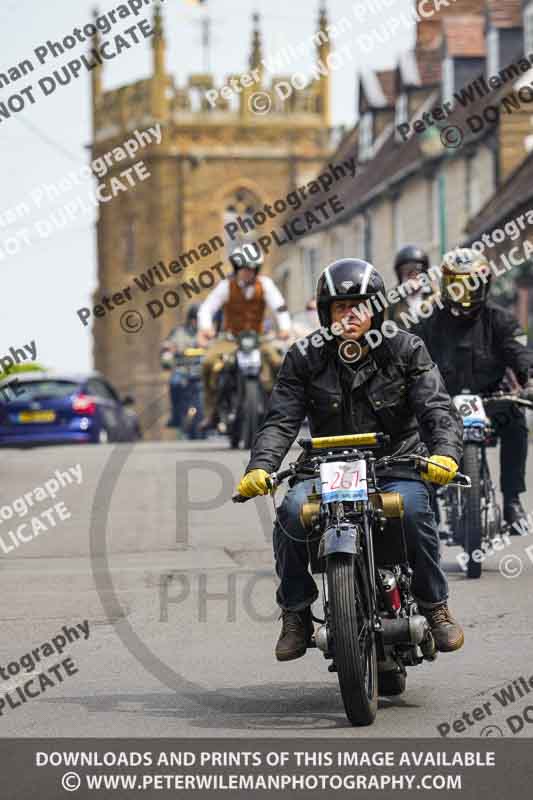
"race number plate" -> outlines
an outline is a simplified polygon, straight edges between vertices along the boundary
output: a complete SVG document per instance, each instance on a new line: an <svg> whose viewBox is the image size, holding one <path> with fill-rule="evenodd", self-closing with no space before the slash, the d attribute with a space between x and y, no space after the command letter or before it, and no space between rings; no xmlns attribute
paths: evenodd
<svg viewBox="0 0 533 800"><path fill-rule="evenodd" d="M322 488L322 502L347 501L353 502L368 499L367 487L366 464L364 460L345 462L328 462L320 465L320 473Z"/></svg>
<svg viewBox="0 0 533 800"><path fill-rule="evenodd" d="M481 397L474 395L458 395L453 398L454 405L463 418L463 423L465 427L478 426L483 426L488 424L488 419L486 415Z"/></svg>

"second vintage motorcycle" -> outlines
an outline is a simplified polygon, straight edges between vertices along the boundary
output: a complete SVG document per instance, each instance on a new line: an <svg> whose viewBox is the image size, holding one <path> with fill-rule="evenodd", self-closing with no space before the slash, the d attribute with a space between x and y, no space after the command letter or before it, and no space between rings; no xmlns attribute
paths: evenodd
<svg viewBox="0 0 533 800"><path fill-rule="evenodd" d="M453 401L463 420L463 440L464 444L462 470L470 479L471 487L467 493L460 484L441 487L437 492L438 512L441 522L441 529L445 531L447 544L464 548L463 564L467 577L475 579L481 576L484 553L491 548L491 542L506 530L488 462L488 449L497 446L497 436L487 413L487 409L496 421L500 415L504 419L512 410L513 406L533 407L532 403L516 394L500 392L485 396L472 395L467 391L454 397Z"/></svg>
<svg viewBox="0 0 533 800"><path fill-rule="evenodd" d="M261 382L262 358L259 335L254 331L244 331L237 336L237 349L235 354L223 356L217 384L217 405L219 420L218 431L228 435L232 448L250 449L258 429L266 412L267 404L267 394Z"/></svg>

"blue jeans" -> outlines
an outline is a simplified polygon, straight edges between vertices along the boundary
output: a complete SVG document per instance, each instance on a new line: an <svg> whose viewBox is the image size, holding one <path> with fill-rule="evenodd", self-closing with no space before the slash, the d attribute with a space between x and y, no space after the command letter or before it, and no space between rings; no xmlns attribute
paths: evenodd
<svg viewBox="0 0 533 800"><path fill-rule="evenodd" d="M414 574L412 587L414 596L421 604L430 606L445 601L448 595L447 579L439 565L439 539L435 518L431 507L429 490L424 482L418 480L390 479L380 481L380 487L383 491L398 492L403 496L405 512L403 520L410 562ZM314 481L307 480L297 484L288 491L278 511L279 523L275 522L273 540L276 569L280 582L276 597L278 605L283 609L298 611L312 604L318 598L318 589L309 571L309 556L306 533L299 520L299 511Z"/></svg>

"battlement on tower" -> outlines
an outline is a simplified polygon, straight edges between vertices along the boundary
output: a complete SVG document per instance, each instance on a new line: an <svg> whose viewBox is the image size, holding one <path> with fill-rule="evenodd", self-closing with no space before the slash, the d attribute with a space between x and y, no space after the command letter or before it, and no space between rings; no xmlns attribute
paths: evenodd
<svg viewBox="0 0 533 800"><path fill-rule="evenodd" d="M153 56L153 73L151 77L110 91L103 91L101 65L93 72L93 112L94 142L98 143L130 130L152 124L156 121L176 128L233 126L317 128L324 129L330 127L330 82L329 69L331 54L325 9L320 12L318 32L314 37L316 44L316 63L306 76L292 73L265 76L258 14L254 16L254 27L249 65L242 73L227 75L222 82L215 83L215 77L207 72L191 74L184 85L179 86L165 68L165 46L161 8L157 6L154 13Z"/></svg>

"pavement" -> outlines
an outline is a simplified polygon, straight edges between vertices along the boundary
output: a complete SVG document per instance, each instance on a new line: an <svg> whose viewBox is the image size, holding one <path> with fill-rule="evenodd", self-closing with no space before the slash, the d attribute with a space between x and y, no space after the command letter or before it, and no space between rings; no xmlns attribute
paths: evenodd
<svg viewBox="0 0 533 800"><path fill-rule="evenodd" d="M16 499L55 480L59 487L55 498L37 501L25 516L0 521L0 568L3 596L1 614L0 667L4 668L62 633L63 627L89 622L89 637L66 641L63 653L44 657L41 670L70 657L77 671L58 680L33 699L0 705L2 736L91 737L132 736L379 737L533 735L533 679L530 597L533 589L533 537L513 537L511 544L485 561L481 580L466 580L456 560L459 549L443 546L443 561L450 582L450 606L465 627L466 646L455 654L440 654L436 662L409 669L406 693L399 698L381 698L375 725L355 730L346 721L335 674L330 674L321 652L315 649L296 662L277 664L272 653L279 629L271 551L271 529L274 512L271 497L236 506L228 499L247 462L247 453L231 451L222 439L198 443L186 442L62 447L2 451L2 516ZM71 517L43 525L31 539L8 551L9 530L62 501ZM16 675L0 680L0 687L17 699L16 689L35 676L26 659ZM80 464L82 483L68 483L57 476ZM530 488L524 504L532 509L533 492ZM533 487L531 464L527 484Z"/></svg>

